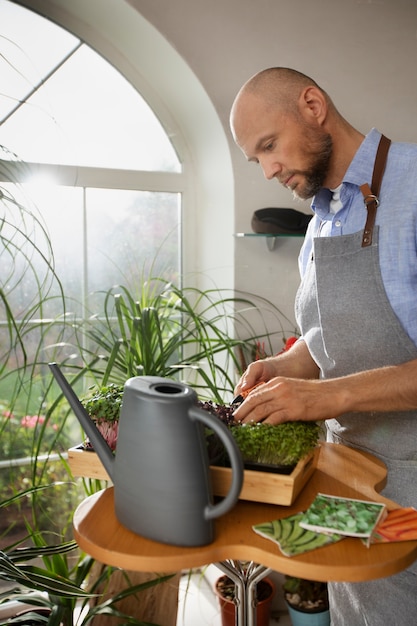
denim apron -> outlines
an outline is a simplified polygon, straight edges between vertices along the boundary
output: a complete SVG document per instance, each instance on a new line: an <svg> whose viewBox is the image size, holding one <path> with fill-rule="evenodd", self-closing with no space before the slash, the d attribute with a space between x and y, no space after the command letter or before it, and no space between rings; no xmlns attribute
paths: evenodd
<svg viewBox="0 0 417 626"><path fill-rule="evenodd" d="M417 348L400 323L387 297L382 279L379 262L378 242L379 226L371 224L370 241L366 237L368 221L364 231L344 236L314 238L312 257L296 296L296 313L299 326L312 356L321 369L321 378L332 378L370 369L399 364L417 358ZM351 413L326 421L327 440L369 452L380 458L386 464L388 471L387 485L381 494L403 506L417 506L417 411L393 412ZM417 623L417 566L415 562L409 569L394 576L364 583L329 583L332 626L410 626Z"/></svg>

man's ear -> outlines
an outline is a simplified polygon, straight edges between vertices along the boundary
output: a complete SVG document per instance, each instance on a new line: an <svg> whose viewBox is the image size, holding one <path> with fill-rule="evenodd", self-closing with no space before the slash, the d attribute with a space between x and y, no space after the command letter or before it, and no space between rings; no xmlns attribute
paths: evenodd
<svg viewBox="0 0 417 626"><path fill-rule="evenodd" d="M327 115L328 109L327 102L325 96L320 89L314 86L309 86L304 89L300 95L298 103L300 112L306 121L312 122L314 119L320 126L323 125Z"/></svg>

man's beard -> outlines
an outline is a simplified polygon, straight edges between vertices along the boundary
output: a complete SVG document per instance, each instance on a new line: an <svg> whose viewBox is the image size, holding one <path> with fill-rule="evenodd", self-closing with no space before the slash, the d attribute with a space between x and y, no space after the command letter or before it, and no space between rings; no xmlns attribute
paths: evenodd
<svg viewBox="0 0 417 626"><path fill-rule="evenodd" d="M329 171L330 161L333 150L333 144L331 135L324 133L318 138L316 137L312 138L312 143L309 147L311 152L313 153L311 158L312 164L308 170L295 172L304 176L305 182L301 185L300 183L293 191L294 197L303 200L311 198L321 189ZM306 141L308 144L310 137L306 136Z"/></svg>

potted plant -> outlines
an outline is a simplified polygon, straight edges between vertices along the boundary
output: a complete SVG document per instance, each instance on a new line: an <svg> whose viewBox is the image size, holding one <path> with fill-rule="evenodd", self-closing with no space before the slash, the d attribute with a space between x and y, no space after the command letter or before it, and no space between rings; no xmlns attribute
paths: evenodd
<svg viewBox="0 0 417 626"><path fill-rule="evenodd" d="M275 314L285 344L285 335L279 310L265 300L243 294L236 296L215 289L203 291L195 288L180 288L159 277L148 277L137 297L125 286L109 289L104 295L102 311L92 315L86 325L76 326L79 348L84 366L67 368L69 377L75 372L78 379L82 374L96 382L82 400L82 404L108 442L111 448L115 449L118 419L120 414L124 384L127 379L138 375L157 376L181 380L194 388L202 399L200 403L201 408L225 412L223 397L233 389L235 372L240 372L245 361L242 354L258 344L261 336L263 349L266 341L271 352L271 338L267 333L257 335L245 317L256 315L262 319L264 311ZM234 337L236 328L244 339Z"/></svg>
<svg viewBox="0 0 417 626"><path fill-rule="evenodd" d="M290 473L299 460L305 457L316 447L321 431L321 424L314 422L292 422L276 425L257 423L243 425L235 422L232 417L233 407L217 404L210 401L199 401L199 407L217 416L230 430L241 452L246 469L284 473ZM117 429L123 397L123 386L112 384L99 388L93 388L89 395L82 400L83 406L93 420L111 448L115 451L117 440ZM223 449L217 437L211 431L207 429L207 441L209 456L212 463L218 465L223 463Z"/></svg>
<svg viewBox="0 0 417 626"><path fill-rule="evenodd" d="M290 422L277 425L260 423L238 424L231 427L232 434L242 454L247 469L255 469L259 471L275 471L283 473L290 473L298 461L314 449L317 444L320 433L320 425L315 422Z"/></svg>
<svg viewBox="0 0 417 626"><path fill-rule="evenodd" d="M320 450L318 445L322 425L315 423L289 423L280 425L254 424L244 425L234 423L232 415L232 407L199 400L198 406L217 416L229 429L242 453L245 470L241 499L288 505L292 503L315 470ZM221 441L211 429L206 428L206 441L210 467L211 482L214 496L226 496L230 487L231 473L228 456ZM90 477L108 479L108 475L99 458L90 452L95 450L87 440L82 444L70 448L68 452L69 465L75 476ZM100 389L95 389L90 396L82 401L86 408L94 406L88 401L92 397L99 397L100 405L103 401L112 402L111 397L100 393ZM94 420L94 410L89 414Z"/></svg>
<svg viewBox="0 0 417 626"><path fill-rule="evenodd" d="M293 626L330 626L330 620L328 591L326 582L315 581L289 576L285 576L285 580L283 585L284 595L286 601Z"/></svg>
<svg viewBox="0 0 417 626"><path fill-rule="evenodd" d="M118 434L118 426L123 396L123 385L118 385L112 383L98 388L92 388L89 395L82 399L82 403L85 409L91 418L95 423L97 428L113 451L116 449L117 438ZM87 448L90 444L87 441Z"/></svg>
<svg viewBox="0 0 417 626"><path fill-rule="evenodd" d="M214 413L226 424L235 440L242 454L245 469L252 469L258 471L272 472L288 474L293 470L298 461L306 456L316 447L321 431L321 423L313 422L290 422L277 425L273 425L262 423L251 423L243 424L234 422L232 415L233 407L215 406L211 403L203 402L201 406ZM214 435L209 434L210 453L217 458L221 457L219 449L219 444Z"/></svg>
<svg viewBox="0 0 417 626"><path fill-rule="evenodd" d="M1 603L12 600L30 608L9 619L7 623L56 626L84 626L98 615L112 616L138 626L145 624L119 610L118 605L124 599L168 580L172 576L162 576L138 585L129 585L127 579L122 590L105 599L100 599L103 585L105 586L115 568L106 565L100 576L93 581L87 591L86 585L95 560L79 552L75 541L62 542L54 545L48 545L43 536L28 525L28 534L25 540L5 547L0 552L0 579L16 585L1 595ZM0 508L6 507L20 499L39 491L55 487L51 485L31 488L8 499L0 502ZM43 561L43 566L27 564L34 559ZM75 610L81 616L75 621ZM76 554L74 558L67 557ZM95 599L95 603L90 602Z"/></svg>
<svg viewBox="0 0 417 626"><path fill-rule="evenodd" d="M150 276L143 280L139 292L122 285L104 292L102 310L91 312L89 319L81 324L75 324L76 339L82 366L71 365L66 372L86 375L98 388L112 383L122 385L128 378L139 375L158 376L180 380L196 389L198 395L218 402L233 389L236 372L242 372L242 353L251 349L251 345L261 338L268 342L270 352L274 335L286 336L280 311L266 300L249 294L232 294L228 291L219 289L202 290L195 288L177 286L161 277ZM259 323L265 327L263 318L266 313L274 316L276 333L255 333L253 326L253 318L258 318Z"/></svg>
<svg viewBox="0 0 417 626"><path fill-rule="evenodd" d="M215 593L218 599L221 611L221 616L222 626L235 626L236 610L235 599L236 595L235 590L235 584L227 575L223 575L215 582ZM271 614L271 607L275 591L275 587L271 579L267 577L258 582L256 589L256 626L269 626Z"/></svg>

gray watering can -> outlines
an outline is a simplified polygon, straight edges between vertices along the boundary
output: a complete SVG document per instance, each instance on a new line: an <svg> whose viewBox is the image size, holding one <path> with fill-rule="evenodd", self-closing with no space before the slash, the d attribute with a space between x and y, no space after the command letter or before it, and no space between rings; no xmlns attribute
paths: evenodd
<svg viewBox="0 0 417 626"><path fill-rule="evenodd" d="M118 434L117 451L114 455L57 365L52 362L49 367L102 462L114 485L115 513L119 521L130 530L147 538L161 542L181 546L196 546L210 544L214 538L213 520L229 511L237 502L243 482L243 464L241 454L227 427L216 417L198 407L196 391L186 385L163 377L143 376L134 377L125 382ZM214 505L212 499L208 454L203 425L210 428L219 436L230 458L232 473L231 487L225 498Z"/></svg>

